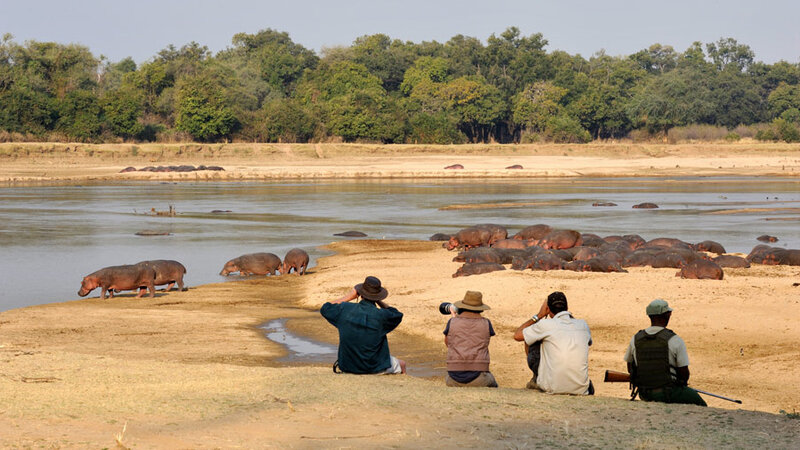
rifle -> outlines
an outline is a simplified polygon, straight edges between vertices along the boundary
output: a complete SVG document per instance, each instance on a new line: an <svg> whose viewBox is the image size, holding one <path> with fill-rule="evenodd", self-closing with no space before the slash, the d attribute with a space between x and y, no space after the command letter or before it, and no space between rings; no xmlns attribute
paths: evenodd
<svg viewBox="0 0 800 450"><path fill-rule="evenodd" d="M630 374L611 370L606 370L603 382L626 382L630 383ZM741 400L735 399L730 398L705 391L693 388L698 393L714 397L739 404L743 404Z"/></svg>

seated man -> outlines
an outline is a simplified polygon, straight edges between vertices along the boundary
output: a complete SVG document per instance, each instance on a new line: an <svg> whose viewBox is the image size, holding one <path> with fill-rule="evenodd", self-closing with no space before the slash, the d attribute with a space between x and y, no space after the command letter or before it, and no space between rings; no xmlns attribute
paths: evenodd
<svg viewBox="0 0 800 450"><path fill-rule="evenodd" d="M631 382L634 387L633 398L637 393L643 401L656 401L670 403L682 403L706 406L705 402L696 391L688 387L687 383L690 375L688 354L684 341L672 331L666 328L671 317L672 309L664 299L655 299L646 307L646 312L650 319L651 326L638 332L632 339L626 352L624 358L628 365L628 370L631 376Z"/></svg>
<svg viewBox="0 0 800 450"><path fill-rule="evenodd" d="M399 373L406 373L405 362L390 355L387 334L396 328L402 320L403 314L393 307L388 306L383 300L388 296L388 291L381 286L381 282L377 277L368 276L363 283L357 285L346 295L334 301L323 304L319 312L339 331L338 361L334 364L334 370L339 369L343 372L356 374ZM361 296L362 300L357 303L347 303Z"/></svg>
<svg viewBox="0 0 800 450"><path fill-rule="evenodd" d="M488 346L491 337L495 335L491 322L485 318L481 317L481 312L491 308L482 302L482 292L467 291L462 301L456 302L450 310L453 317L449 319L444 332L446 345L448 350L446 362L447 368L446 385L457 387L498 387L497 382L489 370L490 360Z"/></svg>
<svg viewBox="0 0 800 450"><path fill-rule="evenodd" d="M529 367L534 375L526 387L554 394L594 395L594 388L588 376L588 351L592 341L589 328L585 320L575 319L569 311L566 296L561 292L552 292L542 305L538 313L515 330L514 339L518 341L524 341Z"/></svg>

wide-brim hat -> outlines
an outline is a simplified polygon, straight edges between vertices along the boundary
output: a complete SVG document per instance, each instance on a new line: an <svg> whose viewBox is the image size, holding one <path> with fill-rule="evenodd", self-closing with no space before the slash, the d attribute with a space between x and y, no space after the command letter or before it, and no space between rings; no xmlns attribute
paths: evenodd
<svg viewBox="0 0 800 450"><path fill-rule="evenodd" d="M381 281L377 278L372 276L368 276L363 283L358 284L354 286L357 293L363 298L372 301L379 301L385 299L388 295L388 291L381 286Z"/></svg>
<svg viewBox="0 0 800 450"><path fill-rule="evenodd" d="M474 311L482 311L491 309L488 305L484 304L482 300L482 293L477 291L467 291L465 295L463 300L455 302L454 304L456 308L465 310Z"/></svg>

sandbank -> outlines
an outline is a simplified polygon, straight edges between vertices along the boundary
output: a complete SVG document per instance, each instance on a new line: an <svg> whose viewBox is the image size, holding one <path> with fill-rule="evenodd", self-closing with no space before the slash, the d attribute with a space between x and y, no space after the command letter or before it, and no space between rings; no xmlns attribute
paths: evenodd
<svg viewBox="0 0 800 450"><path fill-rule="evenodd" d="M281 276L193 287L187 292L158 293L156 297L138 299L126 294L112 300L93 298L0 312L0 447L126 448L401 447L481 448L492 447L744 447L797 448L800 443L800 421L793 412L800 409L800 356L797 320L800 267L756 266L749 269L727 269L723 281L682 280L671 269L632 268L629 273L521 272L511 270L461 278L451 278L459 264L438 242L357 240L328 245L337 254L323 258L306 276ZM335 375L327 364L288 366L277 361L286 350L265 338L258 325L285 316L292 331L336 344L336 332L316 311L324 301L339 297L367 274L379 276L391 293L387 301L405 313L401 326L389 336L392 352L412 364L444 364L443 329L447 319L435 310L439 302L459 300L466 290L481 290L497 334L491 345L492 368L500 389L450 389L437 377ZM653 297L666 297L675 309L671 326L688 344L694 386L743 400L742 406L709 397L709 408L627 401L627 385L601 383L604 369L624 370L622 355L631 335L648 324L643 308ZM536 310L547 294L555 289L565 291L573 314L588 321L595 341L590 353L590 375L599 390L596 397L552 396L523 389L530 376L519 344L511 339L512 331Z"/></svg>

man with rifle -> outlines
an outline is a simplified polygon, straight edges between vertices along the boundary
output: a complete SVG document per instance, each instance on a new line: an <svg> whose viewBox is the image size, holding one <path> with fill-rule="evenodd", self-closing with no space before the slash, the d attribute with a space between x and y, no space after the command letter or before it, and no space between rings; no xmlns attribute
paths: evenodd
<svg viewBox="0 0 800 450"><path fill-rule="evenodd" d="M646 307L646 312L650 319L651 326L635 334L631 341L624 358L628 365L628 370L633 388L632 399L638 394L643 401L656 401L668 403L680 403L707 406L696 390L689 388L687 384L690 376L688 355L684 341L672 331L666 328L673 310L664 299L655 299Z"/></svg>

